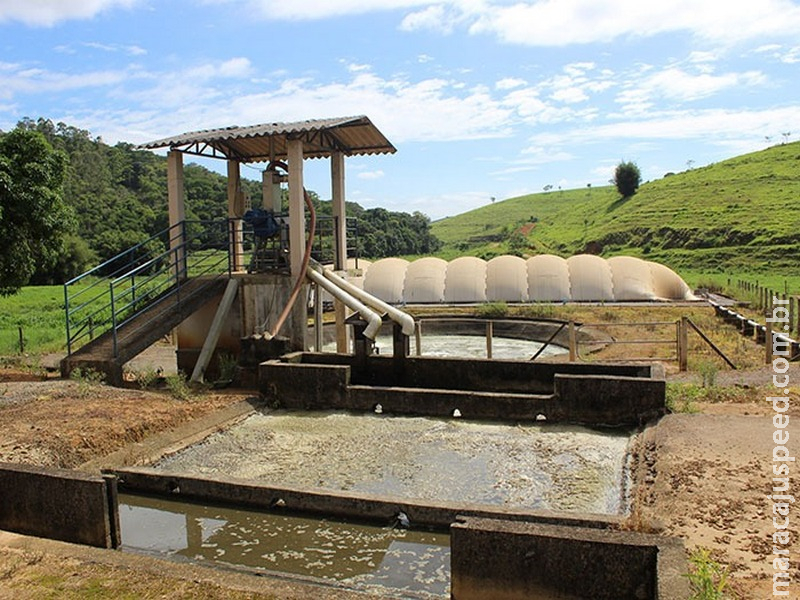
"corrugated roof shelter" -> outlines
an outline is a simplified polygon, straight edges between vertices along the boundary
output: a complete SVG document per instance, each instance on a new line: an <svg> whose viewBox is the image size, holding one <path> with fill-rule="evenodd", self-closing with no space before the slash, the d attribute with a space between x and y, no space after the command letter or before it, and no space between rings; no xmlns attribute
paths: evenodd
<svg viewBox="0 0 800 600"><path fill-rule="evenodd" d="M331 199L335 231L335 263L338 269L343 269L347 259L347 241L345 195L345 157L371 155L394 154L396 149L367 116L362 115L291 122L273 122L247 126L235 126L194 131L168 137L141 144L138 148L149 150L167 148L167 177L170 227L175 227L185 219L185 197L183 167L183 154L225 160L227 164L227 200L231 231L230 237L232 272L245 272L244 258L243 217L246 211L245 195L241 184L240 163L268 163L262 174L262 198L253 202L252 206L280 213L285 212L281 183L285 182L288 187L288 254L292 277L298 281L303 275L303 260L306 243L303 163L306 158L330 159ZM296 303L286 324L294 349L305 348L306 317L304 303ZM186 273L183 235L171 237L171 249L175 250L176 271ZM344 309L337 309L337 331L344 340Z"/></svg>
<svg viewBox="0 0 800 600"><path fill-rule="evenodd" d="M190 132L153 141L140 145L139 149L151 149L168 148L199 156L236 160L242 162L261 162L275 160L285 160L288 156L288 141L292 139L302 139L304 158L324 158L332 156L334 152L341 152L345 155L395 154L396 149L365 115L358 116L309 120L294 122L278 122L247 126L235 126Z"/></svg>

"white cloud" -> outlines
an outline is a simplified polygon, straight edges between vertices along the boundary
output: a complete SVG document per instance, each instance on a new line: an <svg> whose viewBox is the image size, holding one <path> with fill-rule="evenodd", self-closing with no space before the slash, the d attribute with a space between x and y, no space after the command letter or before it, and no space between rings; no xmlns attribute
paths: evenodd
<svg viewBox="0 0 800 600"><path fill-rule="evenodd" d="M705 0L701 3L691 0L674 0L668 3L636 0L541 0L537 2L520 2L510 5L493 5L470 27L473 33L493 33L506 42L534 46L561 46L611 41L621 37L649 37L662 33L684 31L706 40L725 41L738 41L768 34L792 35L800 25L800 7L789 0L763 0L757 6L749 2L725 0Z"/></svg>
<svg viewBox="0 0 800 600"><path fill-rule="evenodd" d="M762 72L752 71L715 75L705 72L691 74L678 67L669 67L632 84L618 95L617 102L625 107L625 110L639 110L649 108L653 99L660 98L682 102L694 101L708 97L729 89L763 85L766 81L766 77Z"/></svg>
<svg viewBox="0 0 800 600"><path fill-rule="evenodd" d="M398 26L404 31L425 29L447 34L457 27L466 27L470 32L491 34L506 42L531 46L560 46L606 42L621 38L638 38L673 32L686 32L701 39L728 43L770 35L793 36L800 26L800 6L791 0L761 0L757 5L743 0L674 0L670 2L643 2L639 0L521 0L514 2L503 0L338 0L292 0L249 0L248 7L263 18L274 20L314 20L383 11L398 11L403 13ZM227 0L206 0L220 2Z"/></svg>
<svg viewBox="0 0 800 600"><path fill-rule="evenodd" d="M379 179L384 177L385 173L381 170L377 170L373 171L366 171L357 173L357 178L367 180L374 180Z"/></svg>
<svg viewBox="0 0 800 600"><path fill-rule="evenodd" d="M135 45L105 44L94 42L85 42L81 44L85 47L91 48L113 53L118 52L123 52L132 56L139 56L147 54L147 51L139 46ZM69 47L61 47L59 50L67 53L75 53L74 49L70 49Z"/></svg>
<svg viewBox="0 0 800 600"><path fill-rule="evenodd" d="M787 48L777 44L763 45L754 51L759 54L766 54L784 64L794 64L800 61L800 46L796 46Z"/></svg>
<svg viewBox="0 0 800 600"><path fill-rule="evenodd" d="M455 23L451 17L447 14L444 6L440 5L432 5L421 10L410 13L401 21L400 29L405 31L428 30L444 34L451 34L454 28Z"/></svg>
<svg viewBox="0 0 800 600"><path fill-rule="evenodd" d="M580 86L574 86L570 87L566 86L557 88L551 95L551 98L557 101L568 103L577 103L582 102L588 99L588 96Z"/></svg>
<svg viewBox="0 0 800 600"><path fill-rule="evenodd" d="M573 154L557 148L533 145L525 148L521 151L521 158L509 161L507 161L505 167L491 171L490 176L501 178L504 176L522 172L534 171L540 169L542 165L571 160L575 158Z"/></svg>
<svg viewBox="0 0 800 600"><path fill-rule="evenodd" d="M620 120L608 123L534 135L531 139L531 144L556 148L597 143L604 144L614 140L624 140L628 143L637 141L680 140L688 141L697 140L718 144L738 143L753 148L755 143L761 144L765 135L779 135L781 131L797 129L800 124L800 105L758 110L736 110L714 109L691 111L663 111L640 118Z"/></svg>
<svg viewBox="0 0 800 600"><path fill-rule="evenodd" d="M448 216L452 216L466 212L491 203L492 193L488 191L469 191L469 192L435 195L430 195L404 198L402 204L394 209L409 212L420 211L434 221ZM378 201L374 204L378 206L384 205L384 201Z"/></svg>
<svg viewBox="0 0 800 600"><path fill-rule="evenodd" d="M237 57L220 63L216 68L216 74L222 77L229 78L237 78L246 77L252 73L252 66L250 60L244 57Z"/></svg>
<svg viewBox="0 0 800 600"><path fill-rule="evenodd" d="M363 72L371 70L370 66L366 64L362 64L350 63L346 67L349 72L354 73Z"/></svg>
<svg viewBox="0 0 800 600"><path fill-rule="evenodd" d="M121 139L137 143L183 131L276 120L287 121L367 113L376 126L394 143L421 141L441 142L505 137L511 135L516 110L501 99L494 98L486 87L461 87L458 81L434 78L412 81L401 76L383 78L367 71L351 72L349 81L319 82L309 78L289 78L277 83L222 80L227 75L243 75L249 71L249 62L233 60L226 63L208 63L173 72L142 72L128 73L138 80L117 88L113 93L125 98L126 109L105 112L98 110L93 116L92 130L102 131L105 139ZM5 75L0 69L0 84Z"/></svg>
<svg viewBox="0 0 800 600"><path fill-rule="evenodd" d="M250 0L249 5L258 13L265 18L269 19L304 20L311 20L389 10L404 9L434 4L431 0L371 0L367 2L360 0L295 0L288 2L284 0Z"/></svg>
<svg viewBox="0 0 800 600"><path fill-rule="evenodd" d="M61 73L38 68L25 68L18 65L7 65L8 68L0 68L0 98L10 99L19 94L51 93L88 88L110 86L124 81L126 77L126 72L109 70L103 71L92 71L75 74Z"/></svg>
<svg viewBox="0 0 800 600"><path fill-rule="evenodd" d="M0 22L9 21L18 21L30 26L44 26L49 27L66 20L90 18L106 10L118 7L129 8L138 2L137 0L0 0Z"/></svg>
<svg viewBox="0 0 800 600"><path fill-rule="evenodd" d="M505 78L496 82L495 87L498 90L508 90L521 87L526 85L528 83L524 80L519 78Z"/></svg>

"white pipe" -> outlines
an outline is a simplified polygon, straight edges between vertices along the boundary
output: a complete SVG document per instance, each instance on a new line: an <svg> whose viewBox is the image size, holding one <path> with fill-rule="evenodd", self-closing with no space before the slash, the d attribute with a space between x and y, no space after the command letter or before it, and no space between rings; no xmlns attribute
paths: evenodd
<svg viewBox="0 0 800 600"><path fill-rule="evenodd" d="M369 323L363 334L370 339L374 340L376 335L382 324L382 320L380 316L352 295L345 290L338 287L332 282L327 280L323 276L310 267L306 270L308 278L323 288L335 298L343 303L358 313Z"/></svg>
<svg viewBox="0 0 800 600"><path fill-rule="evenodd" d="M328 269L323 269L323 275L337 286L356 298L362 301L373 308L387 314L392 320L401 325L403 333L407 336L412 336L415 332L415 323L413 317L391 305L355 286L337 275Z"/></svg>

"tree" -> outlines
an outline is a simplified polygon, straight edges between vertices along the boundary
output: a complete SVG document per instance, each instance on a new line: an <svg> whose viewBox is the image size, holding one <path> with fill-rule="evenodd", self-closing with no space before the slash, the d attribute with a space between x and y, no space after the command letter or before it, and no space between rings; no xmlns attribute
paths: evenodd
<svg viewBox="0 0 800 600"><path fill-rule="evenodd" d="M65 235L73 229L74 215L62 198L62 189L68 160L63 152L54 150L41 133L23 128L18 128L0 137L0 234L4 247L0 257L0 295L15 294L22 286L27 285L39 265L54 265L63 247Z"/></svg>
<svg viewBox="0 0 800 600"><path fill-rule="evenodd" d="M618 191L622 197L626 198L635 194L641 182L641 174L639 168L635 163L622 161L616 168L614 178L614 183Z"/></svg>

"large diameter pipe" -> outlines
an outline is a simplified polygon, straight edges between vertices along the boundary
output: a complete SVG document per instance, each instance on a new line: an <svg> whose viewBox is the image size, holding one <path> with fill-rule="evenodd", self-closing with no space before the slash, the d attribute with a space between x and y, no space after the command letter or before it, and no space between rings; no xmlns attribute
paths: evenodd
<svg viewBox="0 0 800 600"><path fill-rule="evenodd" d="M359 314L369 323L363 334L370 339L374 340L376 335L382 324L382 320L380 316L355 297L328 280L310 266L306 272L309 279L324 289L334 297Z"/></svg>
<svg viewBox="0 0 800 600"><path fill-rule="evenodd" d="M328 269L323 269L323 275L337 287L344 290L350 295L360 300L375 309L387 314L392 320L401 325L403 334L410 336L414 335L415 331L415 323L413 317L380 299L357 287L337 275Z"/></svg>

